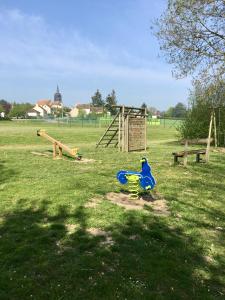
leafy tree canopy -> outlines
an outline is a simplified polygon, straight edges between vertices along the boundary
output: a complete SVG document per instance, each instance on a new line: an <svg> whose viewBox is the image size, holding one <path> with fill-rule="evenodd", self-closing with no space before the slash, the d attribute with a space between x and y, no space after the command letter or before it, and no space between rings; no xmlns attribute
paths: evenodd
<svg viewBox="0 0 225 300"><path fill-rule="evenodd" d="M184 118L186 115L187 109L185 105L183 103L179 102L180 103L177 103L175 107L171 107L165 112L164 116L167 117L180 118Z"/></svg>
<svg viewBox="0 0 225 300"><path fill-rule="evenodd" d="M142 107L140 108L147 109L147 106L145 102L143 102L141 106Z"/></svg>
<svg viewBox="0 0 225 300"><path fill-rule="evenodd" d="M9 113L9 117L24 118L25 118L28 111L30 109L34 106L33 105L29 103L13 103L12 107Z"/></svg>
<svg viewBox="0 0 225 300"><path fill-rule="evenodd" d="M156 21L157 30L156 34L160 42L160 45L169 63L173 64L175 68L175 75L178 77L182 77L197 71L201 72L206 69L208 72L216 71L216 73L222 75L224 74L225 50L225 33L224 29L225 19L225 4L224 0L169 0L167 8L163 15Z"/></svg>
<svg viewBox="0 0 225 300"><path fill-rule="evenodd" d="M111 94L108 94L107 98L106 96L106 107L109 112L113 115L117 114L116 113L116 108L115 108L112 106L117 105L116 95L115 90L112 90Z"/></svg>
<svg viewBox="0 0 225 300"><path fill-rule="evenodd" d="M92 105L95 106L103 106L105 104L103 98L102 100L102 96L98 89L97 88L96 94L95 92L94 96L91 97L92 101Z"/></svg>
<svg viewBox="0 0 225 300"><path fill-rule="evenodd" d="M3 99L1 99L0 102L1 108L2 106L2 112L3 110L6 114L6 116L9 112L11 108L11 104L5 100Z"/></svg>
<svg viewBox="0 0 225 300"><path fill-rule="evenodd" d="M180 133L183 138L206 138L208 134L210 118L213 109L215 111L217 128L218 134L218 140L221 142L225 142L225 136L223 136L225 132L225 82L223 81L216 82L213 84L211 83L207 86L203 83L199 81L195 81L193 90L190 94L189 100L190 108L186 116L185 120L179 128Z"/></svg>

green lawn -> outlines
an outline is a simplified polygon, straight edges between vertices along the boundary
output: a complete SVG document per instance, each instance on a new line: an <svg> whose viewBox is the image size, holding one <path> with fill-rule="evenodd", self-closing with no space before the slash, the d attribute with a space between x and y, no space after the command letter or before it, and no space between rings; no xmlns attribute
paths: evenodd
<svg viewBox="0 0 225 300"><path fill-rule="evenodd" d="M156 191L166 199L171 213L170 216L158 216L151 210L127 211L106 200L105 193L116 192L121 188L114 177L119 169L139 170L142 153L119 153L113 149L95 149L95 143L103 132L104 128L82 128L33 123L0 122L0 299L20 300L31 299L172 299L225 299L225 154L211 152L211 160L209 164L197 164L190 162L187 168L180 166L173 166L171 152L182 148L177 142L176 129L159 126L148 127L148 158L157 182ZM51 144L35 134L38 128L46 129L48 133L70 146L79 147L84 157L95 161L87 163L76 163L71 159L53 160L51 156ZM107 232L107 236L92 235L89 228L97 228ZM101 199L97 206L90 207L86 204L93 198ZM38 156L31 152L49 153L50 156ZM109 235L112 242L106 243Z"/></svg>

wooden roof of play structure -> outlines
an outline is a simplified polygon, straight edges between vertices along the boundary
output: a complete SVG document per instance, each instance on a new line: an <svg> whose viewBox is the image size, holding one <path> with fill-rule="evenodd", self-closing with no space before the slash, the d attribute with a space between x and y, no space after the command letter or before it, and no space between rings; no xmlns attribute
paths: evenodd
<svg viewBox="0 0 225 300"><path fill-rule="evenodd" d="M146 128L147 130L146 122L147 114L146 109L133 107L121 106L114 106L118 111L114 118L97 144L96 147L117 147L121 151L126 152L135 151L146 150L146 143L147 139L146 134Z"/></svg>

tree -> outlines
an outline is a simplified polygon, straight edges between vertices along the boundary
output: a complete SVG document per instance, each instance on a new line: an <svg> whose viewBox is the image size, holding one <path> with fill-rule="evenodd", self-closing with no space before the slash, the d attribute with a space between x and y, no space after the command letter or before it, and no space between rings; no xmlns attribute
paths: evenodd
<svg viewBox="0 0 225 300"><path fill-rule="evenodd" d="M174 111L174 107L169 107L169 109L164 113L164 117L171 118L173 117Z"/></svg>
<svg viewBox="0 0 225 300"><path fill-rule="evenodd" d="M108 94L107 98L106 96L106 106L107 110L112 114L110 115L115 115L117 111L115 107L112 106L117 105L116 95L115 90L112 90L111 94Z"/></svg>
<svg viewBox="0 0 225 300"><path fill-rule="evenodd" d="M13 103L12 107L9 114L9 117L24 118L25 118L28 111L30 109L34 106L33 105L29 103Z"/></svg>
<svg viewBox="0 0 225 300"><path fill-rule="evenodd" d="M208 134L210 118L213 109L215 111L217 128L218 132L224 134L225 130L225 81L218 81L212 85L211 83L206 86L204 82L198 80L194 82L193 92L192 90L189 97L189 102L190 108L187 112L185 120L178 129L182 138L206 138ZM224 142L225 136L221 135L218 135L218 139L220 143Z"/></svg>
<svg viewBox="0 0 225 300"><path fill-rule="evenodd" d="M1 113L5 113L5 110L2 104L0 104L0 119L1 117Z"/></svg>
<svg viewBox="0 0 225 300"><path fill-rule="evenodd" d="M152 107L148 107L148 110L149 116L156 115L157 115L158 110L156 109L158 108Z"/></svg>
<svg viewBox="0 0 225 300"><path fill-rule="evenodd" d="M184 118L186 114L187 110L185 105L183 103L179 102L180 103L177 103L173 110L172 117L179 118Z"/></svg>
<svg viewBox="0 0 225 300"><path fill-rule="evenodd" d="M1 105L3 110L1 111L4 111L6 114L6 116L9 112L11 108L11 104L5 100L3 99L0 100L0 105Z"/></svg>
<svg viewBox="0 0 225 300"><path fill-rule="evenodd" d="M210 74L214 69L218 74L223 75L224 71L225 45L225 35L224 28L225 16L224 11L225 9L224 0L169 0L167 9L161 17L156 22L157 30L156 34L159 40L161 48L166 56L168 62L174 65L175 69L175 76L180 77L199 71L207 70Z"/></svg>
<svg viewBox="0 0 225 300"><path fill-rule="evenodd" d="M184 118L186 114L187 110L185 105L182 103L180 102L176 104L175 107L169 107L169 108L164 114L165 117L172 118Z"/></svg>
<svg viewBox="0 0 225 300"><path fill-rule="evenodd" d="M83 118L87 115L86 111L84 109L80 109L78 113L78 117Z"/></svg>
<svg viewBox="0 0 225 300"><path fill-rule="evenodd" d="M94 96L91 97L92 101L92 105L95 106L103 106L105 104L103 98L102 100L102 96L98 89L97 88L96 94L95 92Z"/></svg>
<svg viewBox="0 0 225 300"><path fill-rule="evenodd" d="M147 106L145 102L143 102L141 106L142 109L147 109Z"/></svg>

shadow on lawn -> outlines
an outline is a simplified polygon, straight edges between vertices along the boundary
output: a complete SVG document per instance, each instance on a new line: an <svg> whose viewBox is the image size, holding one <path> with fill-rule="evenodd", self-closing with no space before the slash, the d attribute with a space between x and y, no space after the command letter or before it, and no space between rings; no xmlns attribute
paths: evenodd
<svg viewBox="0 0 225 300"><path fill-rule="evenodd" d="M5 165L5 161L0 161L0 184L1 184L12 179L12 175L13 176L15 175L15 171L6 167Z"/></svg>
<svg viewBox="0 0 225 300"><path fill-rule="evenodd" d="M223 297L221 293L222 285L218 273L222 265L218 265L211 268L201 255L201 249L197 246L197 242L189 237L183 235L181 231L167 227L163 218L158 218L147 215L137 217L133 212L124 213L124 224L115 224L106 229L114 243L105 243L106 236L94 236L87 231L87 217L85 208L80 206L73 213L62 206L54 217L48 213L49 208L47 202L43 202L41 207L21 208L29 200L23 199L16 209L2 220L0 228L0 260L1 264L0 281L0 299L118 299L218 299ZM207 282L202 280L196 270L201 270L210 269L210 277Z"/></svg>

